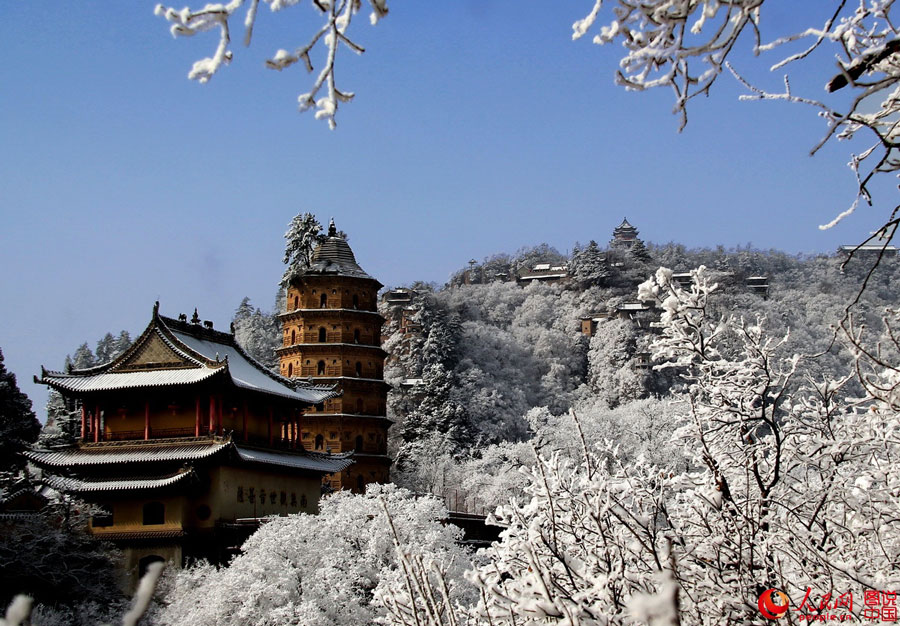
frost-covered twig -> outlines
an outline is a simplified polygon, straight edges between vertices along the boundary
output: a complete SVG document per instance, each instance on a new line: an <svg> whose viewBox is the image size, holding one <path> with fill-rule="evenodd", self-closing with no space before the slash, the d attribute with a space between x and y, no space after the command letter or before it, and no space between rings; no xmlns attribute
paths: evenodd
<svg viewBox="0 0 900 626"><path fill-rule="evenodd" d="M355 94L338 89L335 82L335 63L338 48L343 45L360 55L365 49L348 37L347 31L353 18L361 8L363 0L315 0L311 3L319 13L325 17L325 21L308 42L291 53L281 48L266 63L266 67L280 71L302 60L309 73L315 70L309 54L321 40L326 47L326 60L311 89L298 98L300 112L316 106L316 119L326 119L331 129L336 127L335 117L339 102L349 102ZM232 61L230 20L245 4L245 0L233 0L225 4L208 4L197 10L186 7L180 10L160 5L156 5L155 12L172 23L170 30L173 36L192 36L205 31L219 29L219 42L213 56L196 61L188 75L189 79L205 83L223 66ZM256 22L259 0L249 0L243 22L245 30L244 43L249 47ZM388 12L386 0L367 0L371 9L370 20L373 25ZM298 4L300 0L264 0L273 12ZM326 96L316 98L323 86L327 86Z"/></svg>
<svg viewBox="0 0 900 626"><path fill-rule="evenodd" d="M749 92L742 100L780 100L814 106L827 125L826 133L811 151L815 153L831 139L851 140L863 131L875 141L851 156L848 163L856 179L857 189L853 203L819 228L830 229L854 212L861 201L872 205L871 180L881 174L900 175L900 31L891 17L896 0L836 1L827 4L822 20L798 32L777 37L769 43L761 44L760 23L764 0L605 0L612 8L612 17L593 38L594 43L604 44L619 40L626 50L616 80L628 89L639 90L663 86L675 91L675 112L681 116L681 129L686 124L688 102L699 94L707 94L724 67L728 67ZM736 44L747 31L755 54L773 53L786 48L788 53L769 67L773 71L790 67L807 74L810 68L803 63L825 46L835 47L839 71L829 80L822 76L825 91L822 98L794 95L786 75L784 92L776 93L751 85L727 62ZM589 32L601 16L604 0L594 0L590 13L573 25L573 39L579 39ZM827 95L846 88L855 92L852 100ZM798 52L790 52L790 47L805 40L811 43Z"/></svg>

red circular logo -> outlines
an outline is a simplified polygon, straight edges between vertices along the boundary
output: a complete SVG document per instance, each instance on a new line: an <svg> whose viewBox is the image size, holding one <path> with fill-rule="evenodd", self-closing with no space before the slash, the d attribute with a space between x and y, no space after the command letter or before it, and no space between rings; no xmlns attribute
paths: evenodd
<svg viewBox="0 0 900 626"><path fill-rule="evenodd" d="M758 607L760 612L765 618L775 620L785 615L789 607L789 599L787 595L779 590L775 589L768 589L761 594L758 601Z"/></svg>

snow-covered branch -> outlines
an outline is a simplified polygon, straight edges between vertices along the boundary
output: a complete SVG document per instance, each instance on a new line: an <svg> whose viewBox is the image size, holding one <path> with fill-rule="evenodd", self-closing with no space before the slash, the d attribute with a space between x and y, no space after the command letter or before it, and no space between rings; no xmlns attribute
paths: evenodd
<svg viewBox="0 0 900 626"><path fill-rule="evenodd" d="M322 42L326 51L325 61L310 90L298 97L300 111L316 107L315 119L326 119L331 129L336 127L335 118L339 103L348 102L355 96L352 92L342 91L336 86L335 65L338 49L343 46L358 54L364 53L365 49L349 37L347 32L352 20L362 7L362 0L312 0L312 4L325 22L316 30L308 42L291 52L280 48L266 63L266 67L280 71L300 61L310 74L315 70L309 54ZM219 30L219 42L212 56L196 61L188 75L189 79L205 83L223 66L232 61L231 38L231 24L239 10L246 8L243 21L245 46L250 45L258 11L259 0L233 0L226 4L208 4L197 10L188 7L178 10L159 4L154 12L172 23L170 31L174 37L191 36L211 30ZM370 21L373 25L388 12L386 0L367 0L371 8ZM273 12L299 4L299 0L263 0ZM323 86L326 92L320 96Z"/></svg>
<svg viewBox="0 0 900 626"><path fill-rule="evenodd" d="M781 36L762 44L761 33L763 0L606 0L612 7L612 17L592 39L597 45L620 41L626 51L617 74L617 82L628 89L642 90L654 87L670 87L675 93L674 111L681 116L681 129L686 125L688 104L692 98L708 92L727 66L749 91L744 100L781 100L813 106L828 125L822 140L812 150L813 154L832 139L849 140L866 133L865 146L851 154L848 164L858 182L855 201L820 228L829 229L853 212L861 201L872 205L872 180L877 174L900 173L900 116L900 34L892 15L894 0L857 1L835 0L816 9L826 12L820 17L810 16L811 26L799 32ZM820 48L832 47L838 59L836 75L821 77L825 92L820 96L802 96L791 91L789 77L784 77L785 91L776 93L749 84L728 61L742 35L751 40L754 55L788 50L769 67L773 71L793 68L799 73L809 73L810 67L804 63ZM596 0L589 14L573 24L573 39L584 37L601 17L604 0ZM854 93L849 102L841 90L846 89ZM808 42L800 51L793 51L802 42Z"/></svg>

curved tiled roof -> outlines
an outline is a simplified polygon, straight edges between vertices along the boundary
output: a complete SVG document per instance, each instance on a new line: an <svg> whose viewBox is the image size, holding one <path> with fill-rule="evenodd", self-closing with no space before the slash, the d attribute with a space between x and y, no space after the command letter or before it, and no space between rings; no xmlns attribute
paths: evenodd
<svg viewBox="0 0 900 626"><path fill-rule="evenodd" d="M196 384L204 381L220 373L228 376L237 387L313 405L341 394L332 387L294 382L270 371L247 354L235 340L233 335L208 328L198 324L161 316L156 305L151 323L130 348L110 362L93 368L60 372L42 369L42 379L35 378L36 382L49 385L58 390L77 394L107 391ZM128 361L152 341L160 341L169 350L176 363L146 363L136 366Z"/></svg>
<svg viewBox="0 0 900 626"><path fill-rule="evenodd" d="M293 453L270 450L265 450L234 445L241 460L246 462L267 464L326 473L338 473L353 464L352 453L342 454L323 454L311 452Z"/></svg>
<svg viewBox="0 0 900 626"><path fill-rule="evenodd" d="M89 375L73 374L45 371L40 381L57 389L73 392L82 392L119 390L174 385L186 385L201 382L225 370L221 367L201 366L197 368L100 373Z"/></svg>
<svg viewBox="0 0 900 626"><path fill-rule="evenodd" d="M80 446L57 450L33 450L24 452L26 458L41 466L54 467L72 467L130 463L137 462L176 461L191 461L209 457L230 445L230 442L209 439L193 442L181 442L175 445L148 443L144 441L128 442L128 445L114 445L104 444L92 446Z"/></svg>
<svg viewBox="0 0 900 626"><path fill-rule="evenodd" d="M353 252L346 240L338 235L333 219L329 225L328 236L314 249L309 266L299 272L297 276L316 275L343 276L372 280L378 282L375 278L367 274L357 263Z"/></svg>
<svg viewBox="0 0 900 626"><path fill-rule="evenodd" d="M296 389L292 388L292 382L269 371L250 357L234 342L217 341L170 328L171 332L177 340L195 352L209 358L219 357L225 359L228 371L234 384L243 388L315 404L339 395L332 387L316 385L298 385Z"/></svg>
<svg viewBox="0 0 900 626"><path fill-rule="evenodd" d="M185 470L172 475L157 477L148 477L113 479L87 479L48 475L41 479L43 483L56 490L68 493L82 493L108 491L128 491L146 489L155 489L169 486L180 482L193 474L192 470Z"/></svg>

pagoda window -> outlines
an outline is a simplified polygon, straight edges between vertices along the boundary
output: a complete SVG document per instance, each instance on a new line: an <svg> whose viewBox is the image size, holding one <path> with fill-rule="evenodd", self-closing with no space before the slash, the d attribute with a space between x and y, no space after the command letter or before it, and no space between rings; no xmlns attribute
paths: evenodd
<svg viewBox="0 0 900 626"><path fill-rule="evenodd" d="M287 505L287 496L286 492L282 491L280 493L280 503L283 507Z"/></svg>
<svg viewBox="0 0 900 626"><path fill-rule="evenodd" d="M365 490L365 484L364 479L362 475L358 475L357 478L357 488L360 493L363 493Z"/></svg>
<svg viewBox="0 0 900 626"><path fill-rule="evenodd" d="M356 374L357 377L361 377L362 371L362 366L361 362L356 362L355 368Z"/></svg>
<svg viewBox="0 0 900 626"><path fill-rule="evenodd" d="M287 375L288 377L292 377L293 373L293 364L291 363L288 364Z"/></svg>
<svg viewBox="0 0 900 626"><path fill-rule="evenodd" d="M327 332L325 327L320 327L319 330L318 335L318 339L319 343L323 343L327 341L326 336L326 332Z"/></svg>
<svg viewBox="0 0 900 626"><path fill-rule="evenodd" d="M323 435L319 434L317 434L315 438L315 450L322 450L324 447L324 439Z"/></svg>
<svg viewBox="0 0 900 626"><path fill-rule="evenodd" d="M360 343L360 333L359 329L355 329L354 332L354 343Z"/></svg>
<svg viewBox="0 0 900 626"><path fill-rule="evenodd" d="M291 331L291 345L294 345L296 342L296 331L297 330L293 329Z"/></svg>
<svg viewBox="0 0 900 626"><path fill-rule="evenodd" d="M354 294L352 298L352 305L354 309L358 309L359 305L359 298L357 294Z"/></svg>
<svg viewBox="0 0 900 626"><path fill-rule="evenodd" d="M361 452L363 448L363 439L362 435L357 435L355 439L355 451L357 452Z"/></svg>
<svg viewBox="0 0 900 626"><path fill-rule="evenodd" d="M165 523L165 505L161 502L155 501L147 503L143 506L143 525L161 525Z"/></svg>
<svg viewBox="0 0 900 626"><path fill-rule="evenodd" d="M296 296L294 298L294 305L293 307L295 310L299 308L299 298L300 297Z"/></svg>
<svg viewBox="0 0 900 626"><path fill-rule="evenodd" d="M317 364L317 375L324 375L325 371L326 365L324 360L320 360Z"/></svg>
<svg viewBox="0 0 900 626"><path fill-rule="evenodd" d="M326 308L327 306L327 296L324 292L320 297L320 308Z"/></svg>
<svg viewBox="0 0 900 626"><path fill-rule="evenodd" d="M301 494L300 503L301 508L307 508L307 504L308 504L307 498L305 494ZM296 507L296 503L294 500L294 504Z"/></svg>

